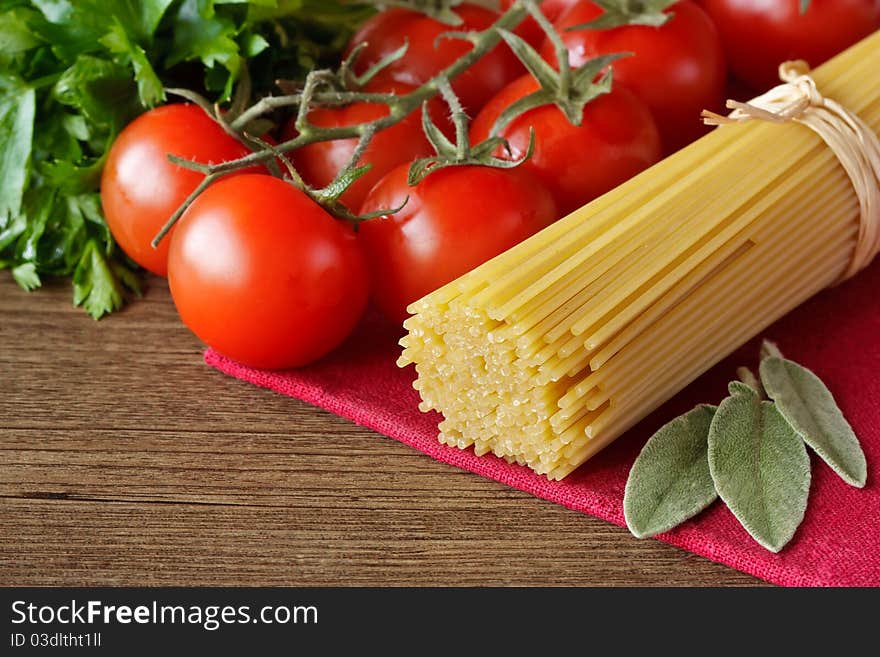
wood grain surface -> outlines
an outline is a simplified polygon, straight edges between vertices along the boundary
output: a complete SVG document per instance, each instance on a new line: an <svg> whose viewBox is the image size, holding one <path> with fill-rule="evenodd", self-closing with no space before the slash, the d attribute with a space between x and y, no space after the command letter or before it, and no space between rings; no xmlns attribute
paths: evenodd
<svg viewBox="0 0 880 657"><path fill-rule="evenodd" d="M5 272L0 274L0 585L758 585L759 580L653 540L638 541L617 527L435 461L399 443L306 404L227 378L202 364L200 343L179 323L164 281L149 279L146 297L99 323L72 306L69 284L54 281L38 292L26 295Z"/></svg>

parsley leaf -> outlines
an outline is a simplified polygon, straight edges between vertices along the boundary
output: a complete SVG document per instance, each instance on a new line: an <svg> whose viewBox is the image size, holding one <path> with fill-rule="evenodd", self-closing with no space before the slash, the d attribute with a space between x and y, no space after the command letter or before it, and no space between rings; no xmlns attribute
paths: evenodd
<svg viewBox="0 0 880 657"><path fill-rule="evenodd" d="M21 79L11 74L0 74L0 136L3 146L0 150L0 230L4 229L20 212L25 187L28 175L27 163L30 157L35 113L35 91Z"/></svg>

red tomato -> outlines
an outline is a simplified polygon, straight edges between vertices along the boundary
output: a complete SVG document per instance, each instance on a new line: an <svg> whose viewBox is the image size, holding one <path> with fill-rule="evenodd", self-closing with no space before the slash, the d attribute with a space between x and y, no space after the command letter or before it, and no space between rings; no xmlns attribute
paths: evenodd
<svg viewBox="0 0 880 657"><path fill-rule="evenodd" d="M539 24L533 18L529 17L522 22L515 32L535 48L539 47L547 36ZM556 22L562 14L580 0L544 0L540 5L541 12L548 18L551 23ZM510 9L517 0L502 0L501 5L501 9L505 12Z"/></svg>
<svg viewBox="0 0 880 657"><path fill-rule="evenodd" d="M354 183L340 198L348 207L357 211L370 189L387 173L397 165L430 155L434 152L427 140L421 126L421 112L417 111L396 124L375 135L359 163L372 165L371 169ZM313 143L298 149L289 156L306 183L316 188L323 188L333 181L338 173L349 161L357 146L357 139ZM320 127L341 127L370 122L388 115L387 105L367 103L356 103L342 108L316 108L309 113L309 121ZM413 87L398 82L369 88L372 92L404 94L412 91ZM295 119L291 119L284 127L283 141L296 137ZM431 106L431 116L440 115L440 123L445 115Z"/></svg>
<svg viewBox="0 0 880 657"><path fill-rule="evenodd" d="M498 18L498 14L482 7L463 5L454 9L464 21L462 25L452 27L441 23L419 12L396 8L386 9L368 20L349 42L347 53L360 43L368 43L356 62L356 71L361 72L399 48L406 42L410 45L405 57L390 66L382 75L410 85L419 86L433 77L472 49L472 45L460 39L437 39L442 34L453 31L486 30ZM494 93L510 81L522 74L522 66L507 46L501 43L453 81L453 88L467 111L476 113Z"/></svg>
<svg viewBox="0 0 880 657"><path fill-rule="evenodd" d="M508 140L513 158L520 159L528 151L530 127L535 130L535 149L531 158L519 167L530 172L543 182L553 195L561 214L567 214L628 179L659 160L661 156L660 139L657 128L649 110L636 96L621 85L587 104L584 109L582 126L574 126L554 104L532 110L519 117L506 127L500 135ZM478 143L487 139L496 120L505 109L521 98L537 90L540 86L530 74L512 83L496 95L475 119L471 129L471 142Z"/></svg>
<svg viewBox="0 0 880 657"><path fill-rule="evenodd" d="M477 166L452 167L434 172L413 188L407 185L408 166L403 165L390 172L369 194L362 209L363 213L399 206L409 196L409 202L396 214L369 220L361 224L359 234L372 275L374 302L390 320L400 323L407 317L406 306L515 245L553 222L558 216L551 194L535 179L525 172Z"/></svg>
<svg viewBox="0 0 880 657"><path fill-rule="evenodd" d="M174 165L166 159L169 153L203 163L218 163L243 157L250 152L245 146L230 136L198 106L185 104L172 104L150 110L133 121L119 135L110 149L101 179L101 196L103 208L111 232L122 249L139 265L160 276L166 276L169 241L169 235L154 250L150 243L172 214L196 188L203 179L203 175Z"/></svg>
<svg viewBox="0 0 880 657"><path fill-rule="evenodd" d="M799 10L799 0L702 0L702 4L717 26L731 70L738 77L757 89L763 91L779 83L778 65L784 61L794 59L805 59L812 66L817 66L874 31L880 27L880 0L812 0L806 12L802 16Z"/></svg>
<svg viewBox="0 0 880 657"><path fill-rule="evenodd" d="M171 243L169 258L169 286L182 320L200 339L219 352L248 366L276 369L305 365L323 356L344 340L361 317L369 295L368 272L354 233L348 226L334 219L303 193L288 183L267 175L241 175L219 180L196 199L181 218Z"/></svg>
<svg viewBox="0 0 880 657"><path fill-rule="evenodd" d="M552 22L555 22L567 9L580 0L545 0L539 4L542 13ZM504 13L510 9L517 0L501 0L501 8Z"/></svg>
<svg viewBox="0 0 880 657"><path fill-rule="evenodd" d="M703 109L721 110L726 76L726 71L720 40L712 22L701 8L689 0L674 3L666 12L674 16L661 27L631 25L605 30L579 30L569 33L565 29L588 22L603 14L601 8L592 2L582 0L563 14L556 24L569 51L570 65L577 66L598 55L619 52L632 52L634 56L622 58L613 64L615 83L625 85L643 100L651 110L659 128L666 152L672 152L701 136L707 129L701 122L700 114ZM551 43L545 42L541 53L547 61L556 65L556 57Z"/></svg>

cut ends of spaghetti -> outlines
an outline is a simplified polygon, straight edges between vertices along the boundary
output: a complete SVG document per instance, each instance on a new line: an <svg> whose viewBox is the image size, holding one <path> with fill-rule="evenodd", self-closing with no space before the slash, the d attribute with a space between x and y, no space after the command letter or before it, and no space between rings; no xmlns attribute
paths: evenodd
<svg viewBox="0 0 880 657"><path fill-rule="evenodd" d="M399 365L415 364L422 411L437 410L445 416L439 427L440 442L481 454L492 453L554 479L563 478L740 345L817 292L839 281L848 271L862 239L860 203L846 170L817 134L800 124L753 123L722 127L507 252L412 305ZM876 132L880 123L880 31L816 70L813 77L824 95L844 105Z"/></svg>

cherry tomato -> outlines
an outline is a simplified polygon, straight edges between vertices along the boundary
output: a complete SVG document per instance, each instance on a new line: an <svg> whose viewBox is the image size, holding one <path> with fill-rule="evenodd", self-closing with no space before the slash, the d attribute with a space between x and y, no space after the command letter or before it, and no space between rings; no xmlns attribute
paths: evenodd
<svg viewBox="0 0 880 657"><path fill-rule="evenodd" d="M164 224L203 180L203 174L173 165L167 158L168 153L203 163L218 163L243 157L251 151L229 135L198 106L186 104L172 104L150 110L136 119L123 130L110 148L101 181L101 198L104 212L112 234L125 253L141 266L160 276L166 276L169 242L167 238L154 250L150 243Z"/></svg>
<svg viewBox="0 0 880 657"><path fill-rule="evenodd" d="M305 365L325 355L344 340L360 319L369 295L368 271L354 232L348 226L336 220L296 187L269 175L251 174L222 179L207 189L183 214L171 242L168 268L171 293L183 322L204 342L226 356L253 367L276 369Z"/></svg>
<svg viewBox="0 0 880 657"><path fill-rule="evenodd" d="M580 0L543 0L539 6L542 12L551 22L555 22L567 9ZM501 0L501 9L505 12L510 9L517 0Z"/></svg>
<svg viewBox="0 0 880 657"><path fill-rule="evenodd" d="M527 153L531 127L535 132L535 148L531 158L520 166L540 179L553 195L561 214L567 214L628 179L659 160L661 156L661 145L657 128L649 110L634 94L620 85L609 93L599 96L584 107L582 126L574 126L554 104L532 110L518 117L501 132L501 136L508 140L513 158L519 159ZM471 127L471 142L478 143L487 139L499 115L513 103L537 90L540 86L530 74L512 83L496 95L476 118Z"/></svg>
<svg viewBox="0 0 880 657"><path fill-rule="evenodd" d="M532 18L528 16L520 25L515 32L535 48L539 47L547 36L539 24ZM580 0L545 0L539 5L542 12L549 20L552 23L556 22L563 13L570 7ZM501 10L507 12L517 0L502 0L501 5Z"/></svg>
<svg viewBox="0 0 880 657"><path fill-rule="evenodd" d="M425 137L421 124L421 112L417 111L396 124L375 135L358 164L371 164L371 169L354 183L340 198L348 207L357 211L369 191L386 173L399 164L406 163L432 154L433 150ZM340 170L347 165L357 146L358 139L350 139L314 143L298 149L289 156L306 183L316 188L323 188L333 181ZM388 106L380 104L356 103L342 108L316 108L309 113L309 119L314 125L325 128L349 126L376 120L388 115ZM401 83L387 82L380 85L371 86L369 90L378 93L393 93L402 96L415 88ZM285 141L296 137L295 119L291 119L284 127L283 137ZM446 114L428 105L433 119L436 114L441 124Z"/></svg>
<svg viewBox="0 0 880 657"><path fill-rule="evenodd" d="M477 166L453 167L435 171L414 187L407 186L408 167L404 165L393 170L377 184L367 197L361 212L368 212L400 206L408 196L408 203L396 214L369 220L361 224L359 234L372 275L374 302L389 319L399 323L407 317L406 306L515 245L553 222L558 216L552 196L540 182L525 172Z"/></svg>
<svg viewBox="0 0 880 657"><path fill-rule="evenodd" d="M486 30L498 17L497 13L478 6L463 5L455 8L455 12L463 19L463 24L454 27L443 24L419 12L397 8L386 9L368 20L349 42L348 53L358 44L367 43L356 63L356 71L362 72L408 42L407 54L383 72L383 76L414 86L423 84L471 50L473 46L465 40L450 38L437 39L443 34L452 31ZM454 80L452 86L467 111L475 114L492 95L510 81L522 74L522 66L506 44L500 44Z"/></svg>
<svg viewBox="0 0 880 657"><path fill-rule="evenodd" d="M726 70L719 36L707 14L698 6L689 0L678 1L665 11L674 16L661 27L630 25L604 30L585 29L571 32L567 29L593 20L602 14L602 9L591 1L582 0L564 13L556 24L569 51L570 65L577 66L598 55L627 51L634 54L613 63L614 82L626 86L646 103L654 115L667 153L674 151L705 133L707 129L701 122L700 114L703 109L721 110L726 76ZM552 44L546 41L541 52L545 59L553 65L557 64Z"/></svg>
<svg viewBox="0 0 880 657"><path fill-rule="evenodd" d="M738 77L756 89L763 91L779 83L778 65L786 60L804 59L814 68L880 27L880 0L812 0L805 13L800 14L800 0L702 0L702 5L717 25L731 71Z"/></svg>

